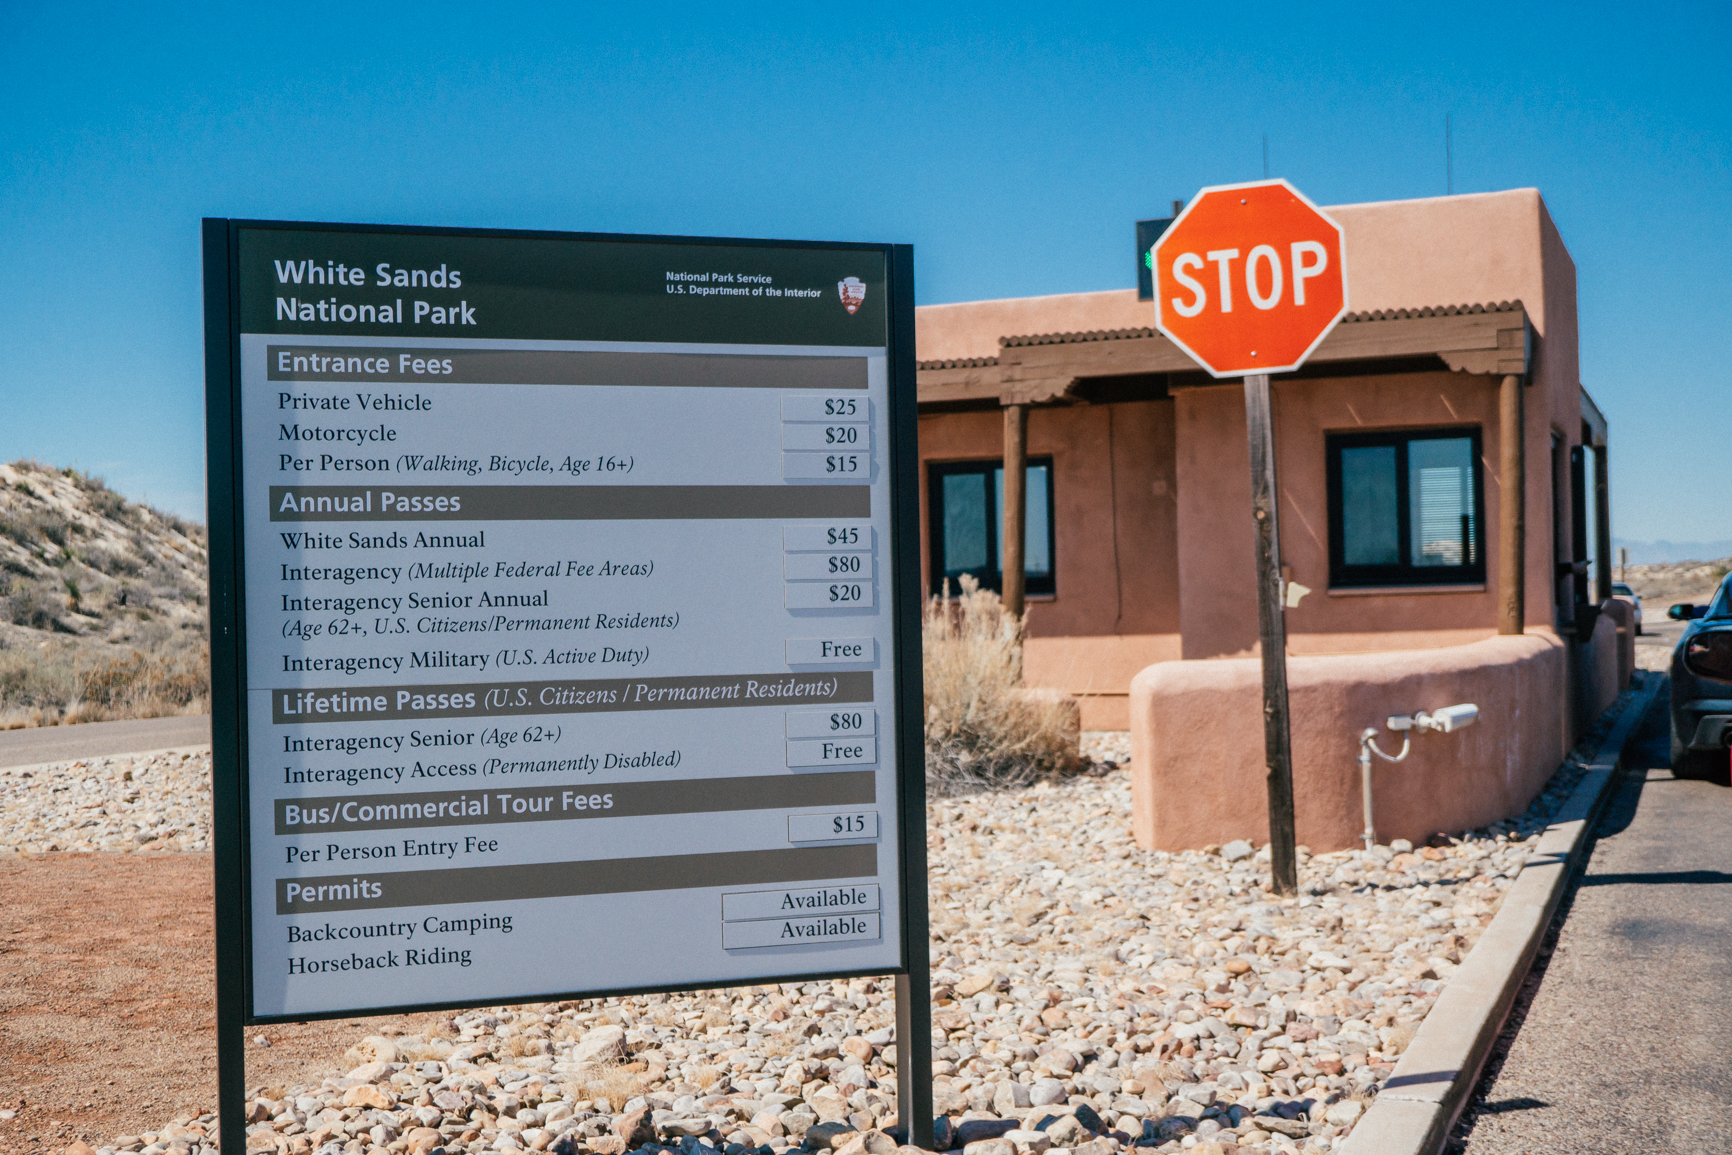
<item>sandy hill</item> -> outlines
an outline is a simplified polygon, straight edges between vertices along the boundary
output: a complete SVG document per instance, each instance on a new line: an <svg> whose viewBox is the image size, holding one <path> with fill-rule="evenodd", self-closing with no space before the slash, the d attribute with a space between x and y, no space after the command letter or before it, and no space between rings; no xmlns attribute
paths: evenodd
<svg viewBox="0 0 1732 1155"><path fill-rule="evenodd" d="M96 477L25 461L0 466L0 727L198 712L208 708L208 641L206 611L206 541L203 527L121 497Z"/></svg>
<svg viewBox="0 0 1732 1155"><path fill-rule="evenodd" d="M1682 602L1707 603L1722 577L1732 569L1732 557L1709 561L1688 561L1626 566L1623 578L1644 601L1644 614L1662 619L1669 605Z"/></svg>

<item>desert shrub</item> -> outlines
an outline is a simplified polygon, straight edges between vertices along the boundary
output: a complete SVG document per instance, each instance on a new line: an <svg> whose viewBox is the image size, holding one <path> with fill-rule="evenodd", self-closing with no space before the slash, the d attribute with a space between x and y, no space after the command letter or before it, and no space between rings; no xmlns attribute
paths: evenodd
<svg viewBox="0 0 1732 1155"><path fill-rule="evenodd" d="M134 558L100 547L93 547L86 552L85 559L86 564L106 575L118 577L127 576L135 576L143 572L144 567Z"/></svg>
<svg viewBox="0 0 1732 1155"><path fill-rule="evenodd" d="M63 636L50 644L32 643L0 648L0 729L206 712L209 707L209 650L202 636L186 631L145 638L143 647L115 647Z"/></svg>
<svg viewBox="0 0 1732 1155"><path fill-rule="evenodd" d="M39 714L44 711L56 716L79 697L79 683L74 662L69 653L56 649L46 651L21 647L13 649L0 649L0 706L6 714Z"/></svg>
<svg viewBox="0 0 1732 1155"><path fill-rule="evenodd" d="M64 587L49 579L16 583L5 600L6 619L13 624L38 629L53 629L59 616L67 611L68 601Z"/></svg>
<svg viewBox="0 0 1732 1155"><path fill-rule="evenodd" d="M45 510L32 512L26 516L27 523L36 535L64 549L67 545L71 535L71 522L60 514Z"/></svg>
<svg viewBox="0 0 1732 1155"><path fill-rule="evenodd" d="M28 548L39 548L42 541L52 542L55 546L64 547L70 537L70 522L60 514L49 510L27 509L0 516L0 534Z"/></svg>
<svg viewBox="0 0 1732 1155"><path fill-rule="evenodd" d="M1077 716L1073 702L1059 695L1027 690L1022 686L1022 623L1006 614L998 596L965 575L960 596L932 598L923 612L923 666L925 689L925 747L929 791L938 795L970 792L989 787L1020 787L1043 778L1072 774L1080 768Z"/></svg>
<svg viewBox="0 0 1732 1155"><path fill-rule="evenodd" d="M76 485L86 496L86 501L92 511L100 516L118 521L127 522L137 521L137 507L118 493L109 488L102 477L74 473L72 477Z"/></svg>
<svg viewBox="0 0 1732 1155"><path fill-rule="evenodd" d="M202 643L147 652L138 650L80 665L77 671L83 700L117 717L139 717L154 714L174 714L209 698L209 647Z"/></svg>

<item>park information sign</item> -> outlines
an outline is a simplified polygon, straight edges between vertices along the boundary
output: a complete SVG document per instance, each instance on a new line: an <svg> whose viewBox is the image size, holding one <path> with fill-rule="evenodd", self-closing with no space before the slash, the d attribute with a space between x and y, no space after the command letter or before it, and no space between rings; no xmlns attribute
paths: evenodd
<svg viewBox="0 0 1732 1155"><path fill-rule="evenodd" d="M910 251L905 247L418 230L210 220L206 236L220 945L226 989L248 1022L855 974L907 973L911 952L926 968Z"/></svg>

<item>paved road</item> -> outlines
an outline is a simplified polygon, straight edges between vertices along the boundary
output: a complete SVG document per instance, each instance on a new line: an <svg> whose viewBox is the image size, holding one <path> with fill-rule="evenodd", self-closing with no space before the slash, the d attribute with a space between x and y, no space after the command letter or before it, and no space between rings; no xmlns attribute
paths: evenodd
<svg viewBox="0 0 1732 1155"><path fill-rule="evenodd" d="M187 716L0 731L0 766L16 766L210 743L210 716Z"/></svg>
<svg viewBox="0 0 1732 1155"><path fill-rule="evenodd" d="M1629 748L1622 785L1596 830L1596 841L1585 871L1565 901L1566 916L1546 945L1450 1150L1470 1154L1732 1152L1732 866L1732 791L1725 782L1675 781L1668 770L1666 694L1663 688Z"/></svg>
<svg viewBox="0 0 1732 1155"><path fill-rule="evenodd" d="M1666 607L1656 604L1644 606L1646 617L1644 632L1636 637L1636 668L1664 672L1669 671L1671 654L1683 632L1686 623L1669 620L1665 615Z"/></svg>

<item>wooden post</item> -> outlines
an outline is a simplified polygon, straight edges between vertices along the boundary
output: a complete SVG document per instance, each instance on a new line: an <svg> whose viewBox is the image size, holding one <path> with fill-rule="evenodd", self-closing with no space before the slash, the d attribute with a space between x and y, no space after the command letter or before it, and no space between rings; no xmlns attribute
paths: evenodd
<svg viewBox="0 0 1732 1155"><path fill-rule="evenodd" d="M1288 693L1285 659L1285 637L1277 510L1278 495L1268 374L1244 377L1257 557L1258 610L1263 680L1263 709L1273 891L1282 896L1295 895L1298 888Z"/></svg>
<svg viewBox="0 0 1732 1155"><path fill-rule="evenodd" d="M1520 375L1505 375L1501 382L1499 439L1501 456L1499 613L1498 632L1506 636L1524 633L1525 617L1525 454L1524 387Z"/></svg>
<svg viewBox="0 0 1732 1155"><path fill-rule="evenodd" d="M1004 406L1004 452L1003 519L1001 543L1003 577L1001 594L1004 611L1019 620L1024 612L1026 579L1024 559L1027 503L1026 485L1027 467L1027 407L1024 403Z"/></svg>

